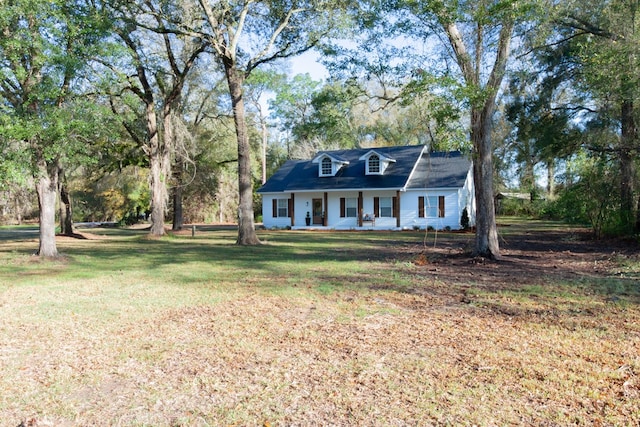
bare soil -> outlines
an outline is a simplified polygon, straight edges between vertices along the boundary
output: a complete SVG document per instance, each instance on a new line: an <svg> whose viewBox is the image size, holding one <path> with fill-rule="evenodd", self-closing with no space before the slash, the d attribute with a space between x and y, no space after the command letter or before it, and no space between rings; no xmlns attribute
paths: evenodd
<svg viewBox="0 0 640 427"><path fill-rule="evenodd" d="M427 266L429 271L448 283L485 282L496 288L507 288L519 285L539 283L542 276L548 281L571 280L578 278L605 278L612 277L625 278L625 272L620 269L621 264L637 262L640 255L637 242L622 239L596 240L588 229L568 228L545 231L518 232L500 238L500 259L494 260L470 257L470 248L473 242L473 234L462 245L459 240L440 238L434 243L433 238L427 242L426 246L415 258L417 264ZM627 278L634 279L638 276L629 273Z"/></svg>

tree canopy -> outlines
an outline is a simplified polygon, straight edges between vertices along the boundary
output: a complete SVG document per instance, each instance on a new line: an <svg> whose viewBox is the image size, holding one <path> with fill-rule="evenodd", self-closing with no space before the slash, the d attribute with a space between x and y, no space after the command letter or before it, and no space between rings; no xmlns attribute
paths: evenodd
<svg viewBox="0 0 640 427"><path fill-rule="evenodd" d="M286 158L307 158L320 149L419 144L434 150L463 150L473 158L477 205L475 255L500 258L494 206L495 195L502 189L530 192L540 203L537 213L591 223L598 234L634 234L640 230L640 178L638 172L638 1L626 0L549 2L542 0L484 0L477 2L400 0L344 2L339 0L269 1L198 0L149 2L2 0L0 10L0 144L4 158L0 166L0 192L33 185L39 200L40 255L55 256L56 198L70 209L73 193L96 204L106 198L89 192L110 185L99 192L121 202L112 209L81 208L68 215L106 215L126 222L150 214L152 234L163 235L170 209L174 228L193 218L238 221L238 245L259 244L254 225L261 208L254 189ZM325 81L287 70L287 60L314 49L329 71ZM149 180L146 187L112 179L114 172ZM586 200L599 200L598 209L587 205Z"/></svg>

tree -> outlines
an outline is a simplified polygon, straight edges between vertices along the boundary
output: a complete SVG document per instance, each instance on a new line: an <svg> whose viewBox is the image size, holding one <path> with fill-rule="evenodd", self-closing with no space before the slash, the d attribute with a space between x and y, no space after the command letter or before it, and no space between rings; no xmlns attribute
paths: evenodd
<svg viewBox="0 0 640 427"><path fill-rule="evenodd" d="M326 51L347 59L338 63L338 70L357 74L359 70L367 80L378 84L380 108L426 90L439 97L435 110L456 112L461 104L466 105L469 122L469 136L473 150L476 209L476 237L474 255L497 259L500 255L495 218L493 181L493 157L492 128L497 96L501 89L511 51L511 41L517 24L524 22L531 2L514 0L482 0L475 2L440 0L390 0L364 2L358 13L359 30L357 50L332 45ZM442 113L434 113L433 117L443 117ZM451 95L442 97L445 92Z"/></svg>
<svg viewBox="0 0 640 427"><path fill-rule="evenodd" d="M524 70L512 76L507 94L506 117L513 124L514 130L507 140L514 163L520 165L520 188L533 193L536 188L536 177L533 169L540 163L544 163L547 168L547 196L551 199L554 195L554 178L555 164L561 159L566 159L576 152L579 146L580 133L576 128L572 109L560 105L564 100L562 87L564 80L558 78L559 72L545 72L550 68L556 68L558 63L549 64L547 59L538 63L538 68Z"/></svg>
<svg viewBox="0 0 640 427"><path fill-rule="evenodd" d="M236 218L238 193L236 180L232 178L237 175L237 146L232 116L230 111L225 78L221 72L210 72L216 67L208 62L210 56L203 56L199 61L199 66L193 69L186 83L180 108L174 122L175 136L175 158L173 167L172 196L174 219L174 228L185 221L199 222L210 221L231 222ZM178 218L181 211L183 218Z"/></svg>
<svg viewBox="0 0 640 427"><path fill-rule="evenodd" d="M298 74L284 81L277 87L275 97L268 102L273 116L281 133L286 141L287 158L293 158L294 145L303 145L310 142L313 136L303 129L310 123L315 112L313 104L315 98L322 89L322 82L313 80L309 74Z"/></svg>
<svg viewBox="0 0 640 427"><path fill-rule="evenodd" d="M264 97L267 93L276 91L282 84L286 77L285 75L277 72L271 72L264 70L255 70L247 80L248 91L247 91L249 106L254 110L257 115L257 123L261 131L261 173L262 171L261 183L264 184L267 179L267 159L268 139L269 135L268 130L269 125L268 120L267 110Z"/></svg>
<svg viewBox="0 0 640 427"><path fill-rule="evenodd" d="M293 133L298 141L315 141L318 149L353 148L360 145L362 138L361 132L366 126L365 120L357 120L371 117L370 111L362 111L361 117L357 117L357 106L363 106L366 102L361 96L360 90L350 82L331 80L311 93L309 113L307 117L303 116L304 120L293 127Z"/></svg>
<svg viewBox="0 0 640 427"><path fill-rule="evenodd" d="M640 136L638 132L638 111L636 101L640 93L639 87L640 61L640 34L638 22L640 18L640 3L636 0L613 0L605 2L571 2L560 7L557 22L561 28L570 29L570 37L566 37L568 43L573 43L576 58L581 66L580 81L605 108L601 108L598 115L602 120L608 113L606 107L611 106L615 111L613 115L619 130L619 141L613 149L617 155L620 172L620 224L626 234L640 230L640 196L636 199L638 180L636 160L640 149Z"/></svg>
<svg viewBox="0 0 640 427"><path fill-rule="evenodd" d="M254 69L277 60L298 55L314 47L340 23L340 2L331 0L305 0L290 2L270 1L220 1L198 0L196 5L204 18L204 25L196 26L199 20L179 23L179 29L187 34L201 37L208 42L214 55L224 70L232 106L238 147L238 178L239 186L238 231L237 245L255 245L260 243L255 231L253 205L253 185L251 173L251 154L245 112L245 81Z"/></svg>
<svg viewBox="0 0 640 427"><path fill-rule="evenodd" d="M104 20L93 9L91 4L80 0L71 2L56 0L18 0L7 3L3 2L0 13L0 102L2 106L0 122L0 136L11 142L26 153L24 166L34 175L38 197L40 228L38 254L42 257L56 257L58 253L55 238L55 209L59 185L59 178L65 164L78 162L87 149L88 142L100 138L99 133L105 127L96 125L91 119L107 119L93 107L90 99L81 99L76 91L88 60L96 53L104 34Z"/></svg>
<svg viewBox="0 0 640 427"><path fill-rule="evenodd" d="M529 97L529 108L536 107L526 118L523 114L518 120L528 121L532 130L548 141L540 147L555 155L567 158L587 154L595 158L597 164L610 166L612 157L618 161L618 173L610 175L601 184L605 194L610 191L611 177L618 176L618 185L614 200L620 201L618 210L607 209L602 212L607 215L615 215L617 219L605 218L600 222L607 232L630 234L640 229L640 200L636 200L639 184L637 156L640 145L637 130L639 112L635 105L638 94L638 8L637 0L587 1L559 2L548 8L548 14L536 31L529 34L526 40L530 48L527 60L534 67L529 72L533 97ZM543 99L548 114L539 116L543 109L538 107ZM577 180L588 179L591 186L598 181L588 177L577 176ZM563 191L571 191L572 181ZM543 117L557 119L541 121ZM578 170L589 172L587 167Z"/></svg>
<svg viewBox="0 0 640 427"><path fill-rule="evenodd" d="M444 36L436 40L446 40L445 48L452 56L458 69L461 85L460 92L466 99L469 107L470 137L473 148L473 168L477 211L476 224L475 255L496 259L500 254L495 215L493 181L493 146L491 138L492 121L496 106L496 99L505 75L511 50L511 42L515 25L522 17L521 2L513 0L482 0L478 2L462 2L441 0L421 1L408 0L396 2L395 8L408 13L407 19L400 19L400 25L414 35L420 35L429 40L434 33Z"/></svg>
<svg viewBox="0 0 640 427"><path fill-rule="evenodd" d="M144 107L146 134L141 140L134 128L125 125L131 136L143 147L149 159L151 195L151 235L160 236L165 235L164 222L168 199L168 189L171 173L171 160L175 144L175 133L173 125L186 79L200 54L204 52L206 45L202 40L186 36L177 35L167 30L171 20L180 14L180 8L172 8L172 4L164 4L166 10L160 10L153 2L143 2L136 4L127 3L115 4L113 12L116 19L114 30L126 47L131 59L129 66L134 70L134 81L124 71L108 65L119 76L124 88L136 95ZM157 47L157 55L147 54L151 46Z"/></svg>

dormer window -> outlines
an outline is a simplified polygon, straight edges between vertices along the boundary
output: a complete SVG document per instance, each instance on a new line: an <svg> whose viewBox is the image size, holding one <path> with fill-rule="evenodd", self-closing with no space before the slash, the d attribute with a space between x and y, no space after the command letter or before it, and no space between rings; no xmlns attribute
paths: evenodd
<svg viewBox="0 0 640 427"><path fill-rule="evenodd" d="M380 172L380 159L378 155L374 154L369 157L368 164L368 169L367 173L370 174L379 174Z"/></svg>
<svg viewBox="0 0 640 427"><path fill-rule="evenodd" d="M395 163L395 159L390 158L380 154L372 149L371 151L359 158L365 162L365 175L383 175L388 166L392 163Z"/></svg>
<svg viewBox="0 0 640 427"><path fill-rule="evenodd" d="M332 160L328 157L324 157L321 163L321 176L329 176L333 175L332 164Z"/></svg>
<svg viewBox="0 0 640 427"><path fill-rule="evenodd" d="M349 163L349 162L337 156L333 156L326 153L323 153L318 156L312 160L312 163L318 164L318 173L320 177L331 177L336 175L341 168Z"/></svg>

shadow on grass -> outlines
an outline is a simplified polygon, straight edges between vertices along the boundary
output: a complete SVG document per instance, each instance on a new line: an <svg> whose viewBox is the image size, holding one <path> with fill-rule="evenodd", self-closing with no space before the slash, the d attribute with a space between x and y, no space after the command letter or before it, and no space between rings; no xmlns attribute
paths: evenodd
<svg viewBox="0 0 640 427"><path fill-rule="evenodd" d="M432 270L443 270L438 273L429 273L429 267L421 269L410 268L415 256L436 241L436 236L422 231L388 232L358 232L260 231L259 236L264 244L250 247L236 245L236 229L232 227L218 228L199 228L194 238L189 233L157 239L149 238L145 230L111 229L91 230L101 239L59 242L59 250L67 258L54 268L46 263L10 262L0 268L0 274L18 279L22 276L37 277L89 278L120 274L135 274L181 285L204 283L232 283L268 289L282 289L291 286L312 286L329 292L340 289L385 290L406 293L440 293L444 296L460 295L464 288L477 287L485 292L520 293L525 287L513 271L534 258L530 254L548 251L592 251L598 248L590 243L576 245L571 237L574 232L561 231L559 226L538 226L541 230L534 232L526 224L509 226L507 247L518 247L527 250L493 266L472 266L469 258L460 251L468 244L473 235L450 233L439 233L437 246L456 253L457 263L446 270L446 263L453 260L452 255L439 255L444 264L433 264ZM559 295L573 291L640 303L640 290L635 280L613 277L583 278L546 278L544 270L536 270L536 274L547 283L539 292ZM14 241L9 251L14 254L29 255L33 253L32 242ZM464 269L474 276L468 280L459 272ZM483 275L495 279L495 283L479 280ZM449 285L436 287L433 277L441 282ZM7 251L0 247L0 257ZM450 277L443 276L447 271L452 273Z"/></svg>
<svg viewBox="0 0 640 427"><path fill-rule="evenodd" d="M209 231L200 230L194 238L189 235L171 236L160 239L153 239L136 231L124 230L107 230L108 236L100 230L95 230L102 238L94 240L66 240L58 242L58 249L65 259L59 269L46 268L45 263L15 263L0 270L9 272L17 278L22 274L36 275L40 270L46 275L59 274L69 278L98 276L115 272L126 273L133 272L147 274L152 277L166 275L168 280L200 281L207 280L239 280L247 276L260 276L282 278L288 275L296 275L307 278L317 272L316 276L336 276L348 281L343 276L361 268L360 263L382 261L393 255L393 248L403 244L414 244L420 237L414 233L350 233L263 231L259 233L263 245L247 247L235 244L235 230L219 229ZM33 253L32 242L13 242L11 253L27 256Z"/></svg>

